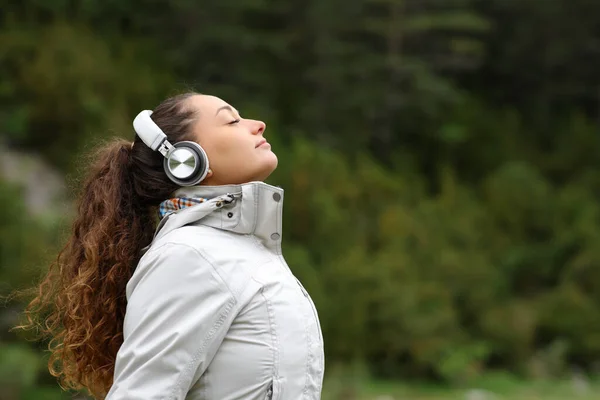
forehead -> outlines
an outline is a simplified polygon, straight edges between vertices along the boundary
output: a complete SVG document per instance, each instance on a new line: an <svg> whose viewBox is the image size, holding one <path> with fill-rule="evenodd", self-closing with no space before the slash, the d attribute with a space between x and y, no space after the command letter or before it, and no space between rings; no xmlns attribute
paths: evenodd
<svg viewBox="0 0 600 400"><path fill-rule="evenodd" d="M207 95L197 95L192 97L188 100L190 105L194 108L199 112L201 116L215 116L218 109L224 106L228 106L229 104L223 100L215 96Z"/></svg>

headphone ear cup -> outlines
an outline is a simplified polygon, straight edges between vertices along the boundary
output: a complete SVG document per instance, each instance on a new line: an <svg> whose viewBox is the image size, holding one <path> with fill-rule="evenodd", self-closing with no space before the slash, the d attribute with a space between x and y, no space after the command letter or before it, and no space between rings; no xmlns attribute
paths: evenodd
<svg viewBox="0 0 600 400"><path fill-rule="evenodd" d="M184 141L173 144L173 149L168 156L164 158L163 164L165 172L171 181L181 186L191 186L196 185L206 178L209 168L209 162L206 153L198 143L187 141Z"/></svg>

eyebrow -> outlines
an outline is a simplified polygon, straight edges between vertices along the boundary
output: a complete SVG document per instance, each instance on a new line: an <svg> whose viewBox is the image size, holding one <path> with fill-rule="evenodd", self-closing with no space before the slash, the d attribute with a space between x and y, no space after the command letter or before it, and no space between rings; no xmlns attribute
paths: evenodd
<svg viewBox="0 0 600 400"><path fill-rule="evenodd" d="M228 110L233 113L235 113L233 108L231 106L227 105L221 107L216 111L215 115L217 115L220 111L224 110Z"/></svg>

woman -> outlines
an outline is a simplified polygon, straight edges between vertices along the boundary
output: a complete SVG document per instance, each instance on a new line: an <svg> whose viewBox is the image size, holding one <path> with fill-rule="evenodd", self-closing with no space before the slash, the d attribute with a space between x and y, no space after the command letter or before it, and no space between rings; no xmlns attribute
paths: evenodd
<svg viewBox="0 0 600 400"><path fill-rule="evenodd" d="M117 140L99 152L83 188L71 238L39 288L39 294L28 307L29 327L38 326L51 340L50 370L68 388L87 388L95 397L113 400L190 399L216 400L243 399L319 399L324 368L323 343L317 313L310 297L285 263L281 250L282 190L261 182L275 170L278 161L264 137L265 123L240 117L238 111L217 97L190 93L167 99L152 112L144 111L133 121L137 135L134 143ZM161 223L155 223L158 208Z"/></svg>

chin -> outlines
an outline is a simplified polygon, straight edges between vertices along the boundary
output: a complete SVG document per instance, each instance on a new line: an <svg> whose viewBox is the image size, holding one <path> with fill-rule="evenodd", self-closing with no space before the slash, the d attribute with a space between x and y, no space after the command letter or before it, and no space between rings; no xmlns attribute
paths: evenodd
<svg viewBox="0 0 600 400"><path fill-rule="evenodd" d="M256 174L259 179L255 180L263 181L269 177L274 171L278 165L278 158L273 152L269 152L270 154L263 160L259 173Z"/></svg>

